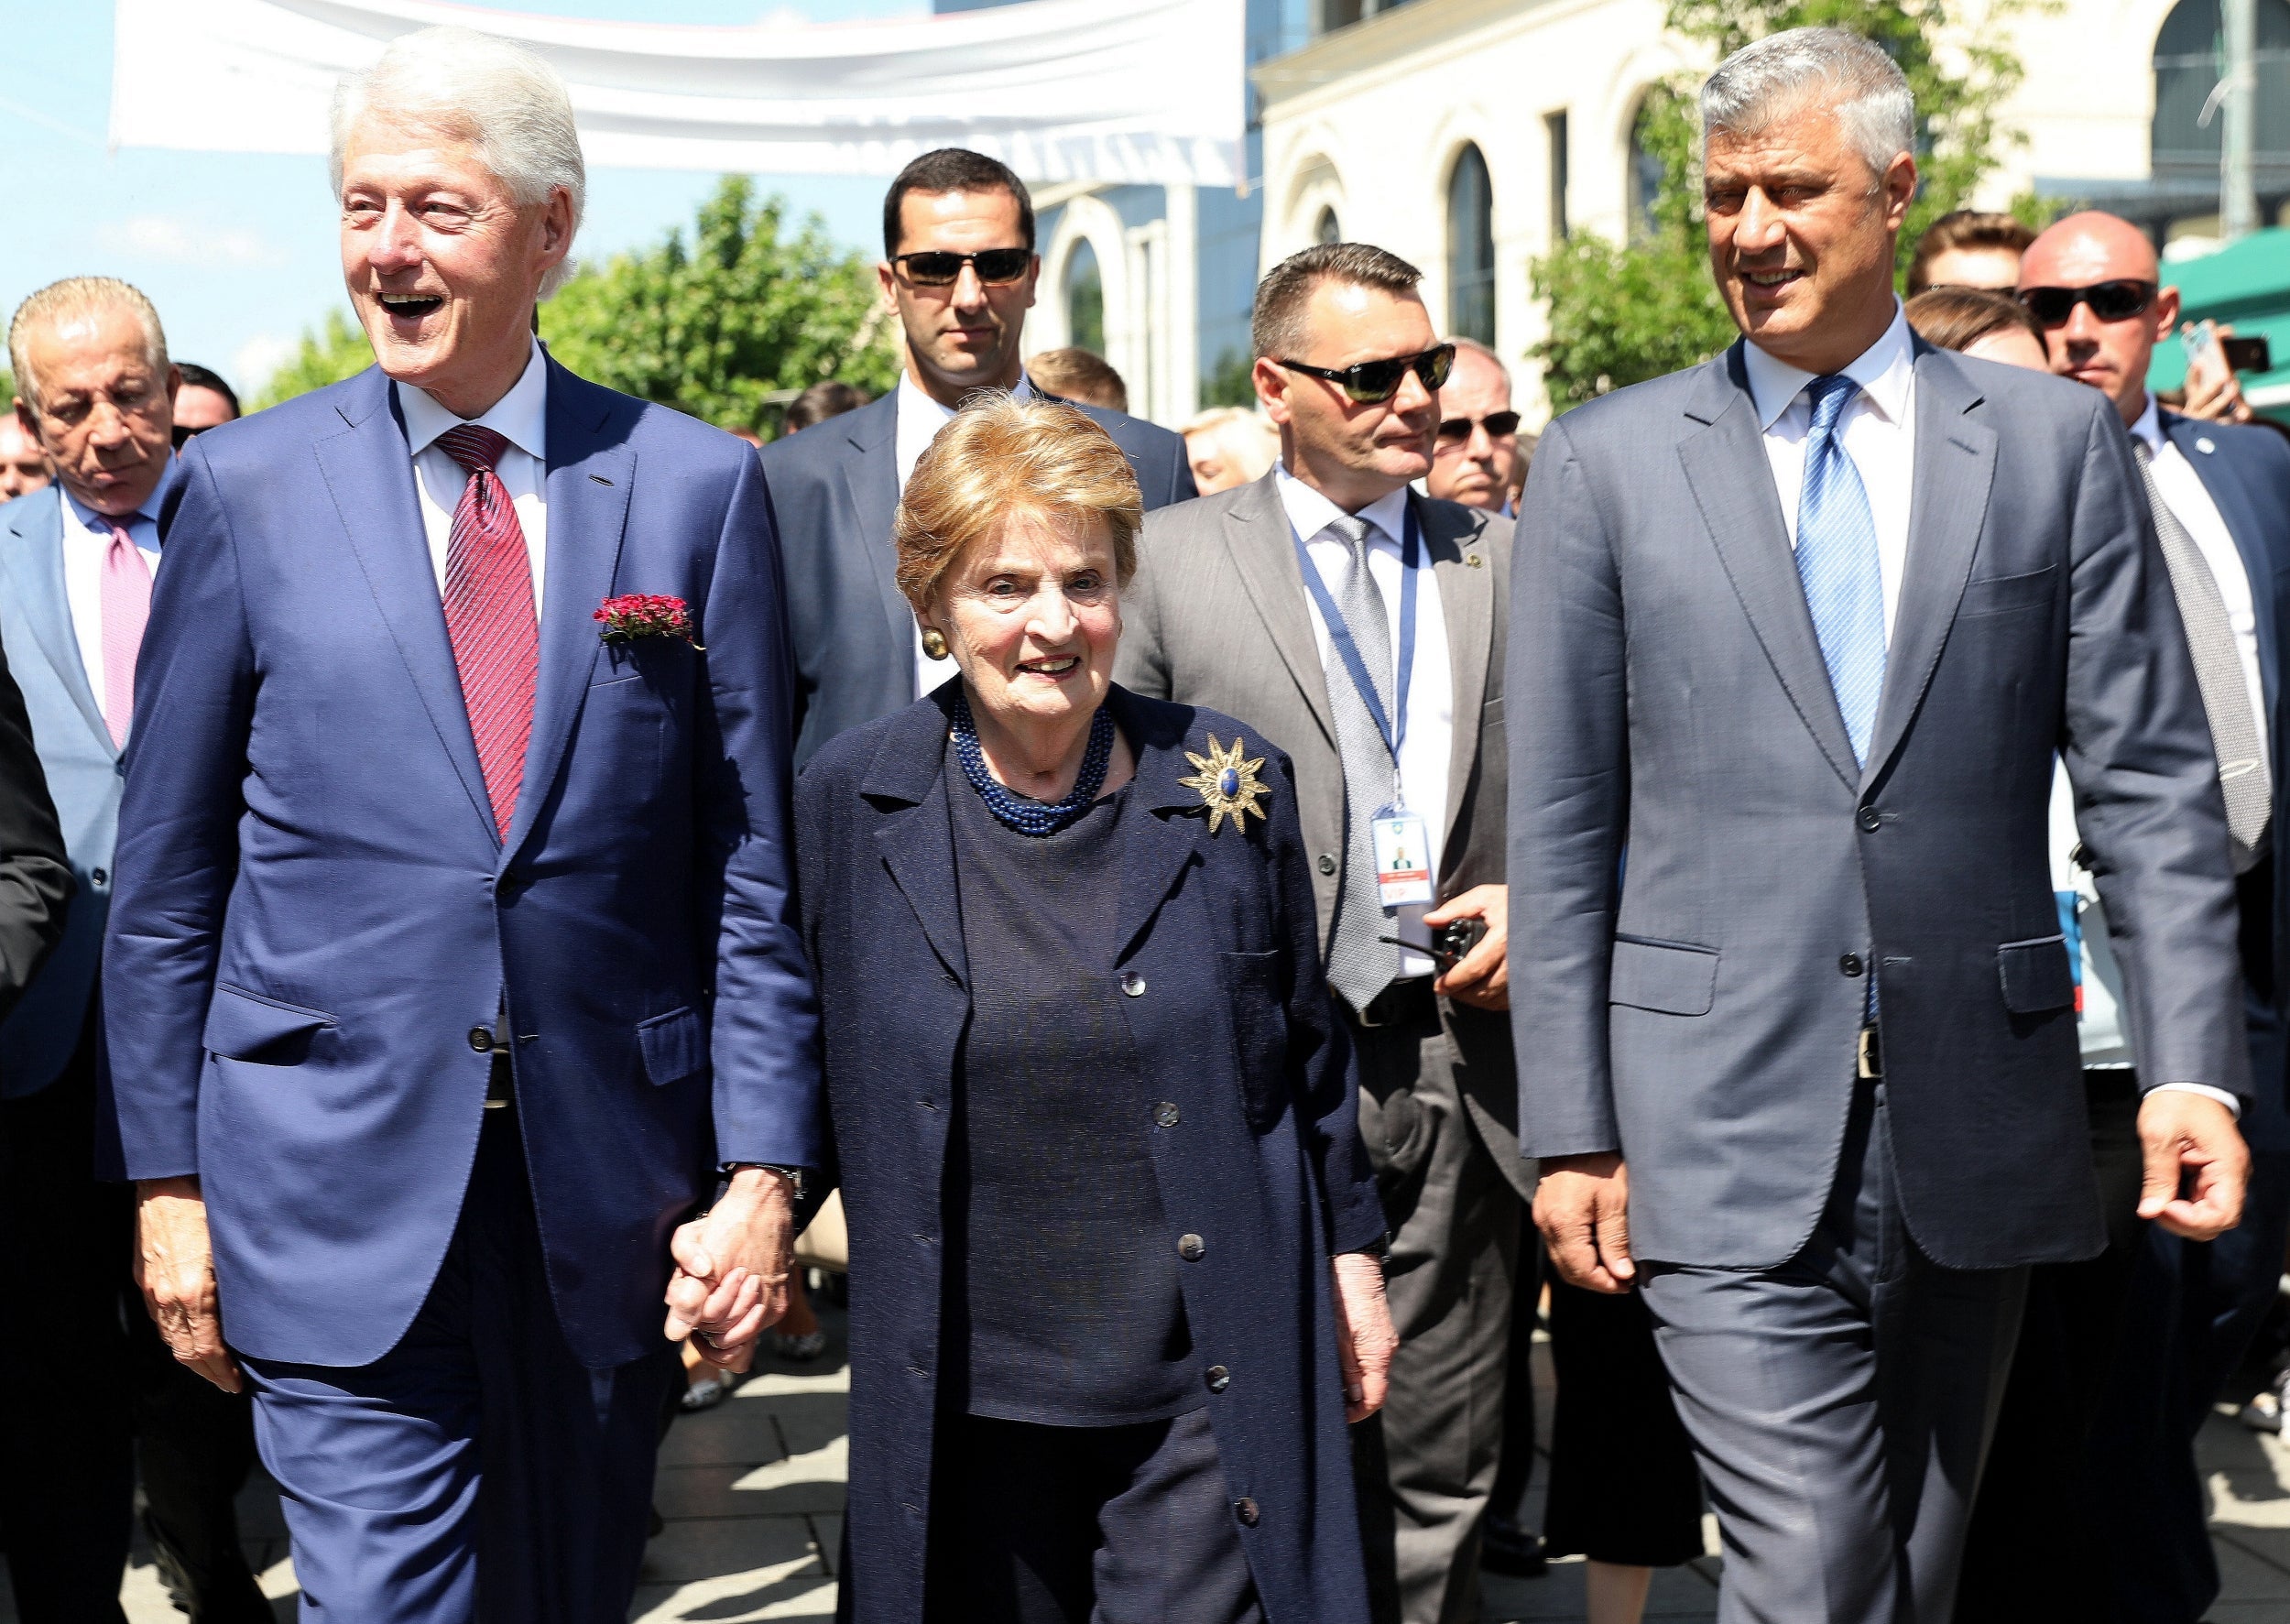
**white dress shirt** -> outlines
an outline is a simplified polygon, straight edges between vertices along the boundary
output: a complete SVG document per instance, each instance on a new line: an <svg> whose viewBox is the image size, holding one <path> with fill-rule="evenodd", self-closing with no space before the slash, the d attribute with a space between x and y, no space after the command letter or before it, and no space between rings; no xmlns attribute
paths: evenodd
<svg viewBox="0 0 2290 1624"><path fill-rule="evenodd" d="M1914 352L1908 325L1897 304L1894 318L1881 338L1842 371L1861 387L1840 414L1837 437L1859 474L1868 500L1877 538L1887 642L1892 637L1907 553L1915 439ZM1791 546L1795 546L1812 407L1805 393L1816 376L1772 357L1751 342L1744 347L1747 375Z"/></svg>
<svg viewBox="0 0 2290 1624"><path fill-rule="evenodd" d="M411 452L421 514L441 599L444 591L453 517L471 477L436 441L444 432L467 421L499 432L510 443L497 461L496 473L514 506L527 543L536 617L541 610L545 583L546 530L546 365L537 341L526 368L507 393L477 420L463 420L419 387L394 383Z"/></svg>
<svg viewBox="0 0 2290 1624"><path fill-rule="evenodd" d="M1427 868L1439 874L1452 750L1453 697L1451 664L1436 577L1427 546L1418 550L1416 636L1399 766L1400 792L1408 811L1423 818L1427 844ZM1349 545L1328 528L1343 512L1321 492L1293 478L1281 464L1276 471L1276 486L1294 533L1304 540L1307 554L1334 597L1348 564ZM1401 645L1402 536L1409 492L1404 486L1369 505L1358 515L1370 522L1367 565L1385 605L1394 660ZM1422 922L1423 905L1397 910L1393 936L1420 940L1430 934ZM1324 671L1327 670L1330 638L1315 601L1305 597ZM1400 975L1408 977L1433 975L1437 967L1427 954L1402 950ZM1351 816L1372 816L1381 807L1349 808Z"/></svg>
<svg viewBox="0 0 2290 1624"><path fill-rule="evenodd" d="M97 706L108 724L106 668L104 648L102 580L105 561L112 543L111 520L80 506L58 482L55 487L62 510L61 544L65 594L75 640ZM155 577L161 555L156 518L139 516L125 527L139 558ZM155 514L158 504L158 490L146 506Z"/></svg>
<svg viewBox="0 0 2290 1624"><path fill-rule="evenodd" d="M2218 584L2233 634L2266 770L2271 774L2271 754L2252 586L2243 559L2200 476L2179 449L2163 431L2156 400L2149 394L2143 414L2130 431L2149 447L2154 483L2170 512L2191 537Z"/></svg>
<svg viewBox="0 0 2290 1624"><path fill-rule="evenodd" d="M902 371L896 393L894 453L898 487L901 496L917 463L955 412L922 390L909 373ZM956 670L952 659L932 659L922 649L920 622L915 623L913 646L918 697L942 685ZM1014 399L1028 399L1036 393L1023 371L1011 394Z"/></svg>

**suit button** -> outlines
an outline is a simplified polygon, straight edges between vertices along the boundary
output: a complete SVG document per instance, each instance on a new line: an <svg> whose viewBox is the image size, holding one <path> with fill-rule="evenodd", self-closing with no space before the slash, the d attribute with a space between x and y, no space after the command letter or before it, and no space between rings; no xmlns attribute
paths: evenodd
<svg viewBox="0 0 2290 1624"><path fill-rule="evenodd" d="M1320 873L1324 876L1333 876L1337 870L1337 860L1332 854L1321 854L1317 859L1317 866Z"/></svg>
<svg viewBox="0 0 2290 1624"><path fill-rule="evenodd" d="M489 1053L494 1049L494 1039L492 1033L483 1027L473 1027L468 1033L467 1041L472 1050L480 1053Z"/></svg>
<svg viewBox="0 0 2290 1624"><path fill-rule="evenodd" d="M1244 1497L1234 1502L1234 1512L1238 1520L1244 1526L1252 1528L1258 1525L1260 1520L1260 1511L1258 1504L1252 1498Z"/></svg>
<svg viewBox="0 0 2290 1624"><path fill-rule="evenodd" d="M1205 1253L1205 1244L1202 1237L1196 1234L1188 1233L1181 1237L1177 1244L1177 1250L1180 1258L1188 1262L1197 1262Z"/></svg>
<svg viewBox="0 0 2290 1624"><path fill-rule="evenodd" d="M1181 1119L1180 1108L1173 1103L1165 1101L1158 1103L1154 1109L1154 1119L1157 1125L1163 1128L1172 1128L1178 1125Z"/></svg>
<svg viewBox="0 0 2290 1624"><path fill-rule="evenodd" d="M1129 997L1137 997L1143 996L1147 989L1147 980L1138 972L1130 971L1122 973L1119 981L1120 989Z"/></svg>
<svg viewBox="0 0 2290 1624"><path fill-rule="evenodd" d="M1863 962L1859 955L1848 953L1841 956L1839 963L1839 968L1842 974L1848 977L1859 977L1863 974L1864 966Z"/></svg>
<svg viewBox="0 0 2290 1624"><path fill-rule="evenodd" d="M1871 805L1860 809L1857 816L1857 822L1859 828L1865 832L1876 832L1880 827L1881 820L1879 812Z"/></svg>
<svg viewBox="0 0 2290 1624"><path fill-rule="evenodd" d="M1230 1384L1230 1373L1225 1366L1217 1365L1208 1368L1205 1374L1205 1386L1212 1393L1222 1393Z"/></svg>
<svg viewBox="0 0 2290 1624"><path fill-rule="evenodd" d="M107 884L108 880L107 869L99 867L93 870L91 877L93 884L100 887Z"/></svg>

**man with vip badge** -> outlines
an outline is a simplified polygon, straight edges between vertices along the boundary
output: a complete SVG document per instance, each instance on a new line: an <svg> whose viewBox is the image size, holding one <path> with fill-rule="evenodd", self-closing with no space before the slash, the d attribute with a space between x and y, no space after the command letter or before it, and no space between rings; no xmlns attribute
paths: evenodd
<svg viewBox="0 0 2290 1624"><path fill-rule="evenodd" d="M1238 715L1292 757L1331 984L1359 1061L1361 1124L1391 1230L1387 1288L1401 1341L1385 1410L1353 1429L1372 1610L1379 1624L1443 1624L1478 1618L1478 1533L1499 1443L1512 1268L1529 1171L1518 1157L1504 923L1503 597L1510 573L1510 523L1497 514L1409 494L1430 465L1453 347L1437 343L1410 266L1372 246L1327 244L1284 261L1260 286L1254 322L1256 390L1282 437L1281 463L1257 483L1148 514L1137 575L1124 594L1119 681L1135 691Z"/></svg>

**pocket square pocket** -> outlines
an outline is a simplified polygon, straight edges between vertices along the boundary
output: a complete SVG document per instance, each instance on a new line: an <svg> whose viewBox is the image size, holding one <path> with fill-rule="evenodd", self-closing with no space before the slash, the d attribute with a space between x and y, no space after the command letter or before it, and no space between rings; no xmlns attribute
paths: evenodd
<svg viewBox="0 0 2290 1624"><path fill-rule="evenodd" d="M296 1064L306 1059L316 1035L339 1024L331 1014L217 982L202 1033L202 1046L220 1058L278 1065Z"/></svg>
<svg viewBox="0 0 2290 1624"><path fill-rule="evenodd" d="M2075 1000L2075 967L2070 964L2064 935L2054 935L2002 944L1996 951L2005 1008L2014 1014L2036 1014L2071 1007Z"/></svg>
<svg viewBox="0 0 2290 1624"><path fill-rule="evenodd" d="M2054 599L2058 577L2056 565L2047 565L2036 571L2004 576L1974 579L1967 583L1959 606L1958 618L1997 614L2029 607L2050 605Z"/></svg>
<svg viewBox="0 0 2290 1624"><path fill-rule="evenodd" d="M1608 1002L1674 1016L1698 1016L1707 1014L1713 1006L1718 952L1689 944L1617 937L1610 958Z"/></svg>
<svg viewBox="0 0 2290 1624"><path fill-rule="evenodd" d="M698 1014L687 1006L641 1022L637 1030L647 1074L655 1085L665 1085L693 1074L706 1064L706 1032Z"/></svg>

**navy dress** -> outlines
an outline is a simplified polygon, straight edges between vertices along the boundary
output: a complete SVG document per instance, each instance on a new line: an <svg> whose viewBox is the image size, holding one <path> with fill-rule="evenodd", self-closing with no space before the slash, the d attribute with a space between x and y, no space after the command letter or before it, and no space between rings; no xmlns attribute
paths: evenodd
<svg viewBox="0 0 2290 1624"><path fill-rule="evenodd" d="M1030 1510L1000 1517L998 1538L1037 1531L1013 1564L1035 1588L1017 1608L1065 1608L1077 1549L1088 1585L1183 1595L1190 1564L1220 1575L1214 1551L1238 1549L1262 1616L1276 1624L1366 1624L1367 1607L1331 1299L1330 1256L1378 1246L1385 1225L1358 1132L1352 1057L1328 1008L1289 762L1264 741L1221 715L1112 691L1107 703L1138 758L1134 780L1068 834L1105 817L1107 845L1088 898L1026 928L1073 934L1033 943L1022 965L994 963L1010 944L965 927L982 868L963 862L965 780L947 768L953 685L827 744L797 786L797 858L805 936L819 981L834 1153L850 1225L852 1321L851 1468L841 1613L864 1624L910 1624L925 1617L931 1552L997 1495L1030 1495ZM1118 1028L1101 1028L1088 1100L1069 1092L1028 1134L1072 1135L1088 1112L1095 1146L1068 1139L1059 1154L1098 1182L1037 1166L1030 1209L1035 1221L1086 1209L1055 1191L1107 1192L1091 1245L1132 1261L1101 1323L1129 1325L1117 1363L1044 1358L1102 1308L1103 1267L1051 1284L978 1245L1020 1250L1059 1243L981 1216L976 1063L995 1050L1014 974L1038 978L1076 1008L1111 999ZM1211 829L1202 793L1184 784L1212 737L1261 762L1264 816ZM1181 1518L1150 1540L1125 1487L1141 1486ZM1086 1561L1100 1538L1153 1569L1142 1574ZM1005 1130L1023 1110L1004 1087L993 1107ZM1198 1600L1212 1613L1233 1598L1213 1583ZM969 1616L1014 1615L979 1594Z"/></svg>

